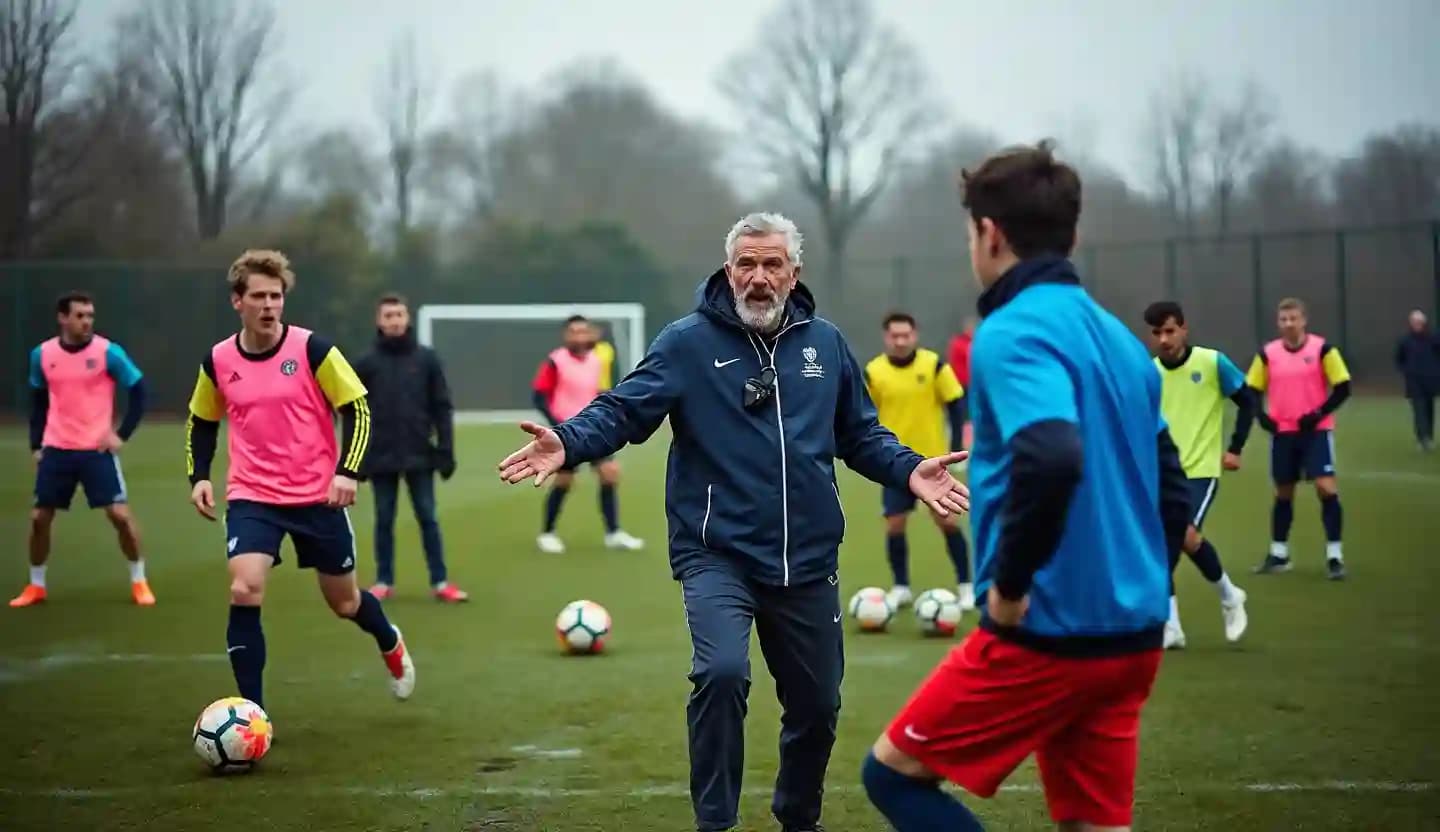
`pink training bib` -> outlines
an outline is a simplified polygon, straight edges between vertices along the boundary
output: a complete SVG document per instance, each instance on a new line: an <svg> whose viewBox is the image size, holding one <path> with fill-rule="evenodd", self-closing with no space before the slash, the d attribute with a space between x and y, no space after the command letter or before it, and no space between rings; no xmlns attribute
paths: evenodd
<svg viewBox="0 0 1440 832"><path fill-rule="evenodd" d="M226 501L247 500L279 505L310 505L324 502L335 473L338 455L333 412L308 363L307 346L311 331L291 325L275 353L259 360L241 353L236 335L212 347L215 383L225 402L228 427L229 468Z"/></svg>
<svg viewBox="0 0 1440 832"><path fill-rule="evenodd" d="M551 412L557 421L563 421L577 414L600 393L601 361L592 349L578 358L566 348L558 348L548 355L557 370L556 386L550 401Z"/></svg>
<svg viewBox="0 0 1440 832"><path fill-rule="evenodd" d="M41 367L49 397L43 446L69 450L97 450L113 426L115 383L107 369L107 356L110 340L96 334L83 349L73 352L65 350L57 336L41 344Z"/></svg>
<svg viewBox="0 0 1440 832"><path fill-rule="evenodd" d="M1323 362L1324 338L1310 333L1300 349L1291 351L1280 338L1267 343L1263 349L1266 360L1268 379L1266 392L1268 412L1280 432L1298 432L1300 417L1321 407L1329 396L1329 388ZM1335 421L1332 413L1317 425L1317 429L1324 430L1333 429Z"/></svg>

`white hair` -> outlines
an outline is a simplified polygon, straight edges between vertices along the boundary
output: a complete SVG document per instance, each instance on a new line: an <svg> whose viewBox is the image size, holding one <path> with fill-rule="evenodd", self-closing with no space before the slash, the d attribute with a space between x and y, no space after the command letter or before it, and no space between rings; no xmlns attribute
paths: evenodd
<svg viewBox="0 0 1440 832"><path fill-rule="evenodd" d="M766 212L756 212L745 216L735 223L726 236L725 243L726 263L733 258L736 241L743 236L762 236L779 233L785 235L787 253L792 265L797 267L802 266L803 236L793 221L778 213Z"/></svg>

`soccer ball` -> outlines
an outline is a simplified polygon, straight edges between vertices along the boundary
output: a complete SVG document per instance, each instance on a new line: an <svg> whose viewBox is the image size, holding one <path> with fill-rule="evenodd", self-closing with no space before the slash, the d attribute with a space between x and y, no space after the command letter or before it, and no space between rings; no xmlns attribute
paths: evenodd
<svg viewBox="0 0 1440 832"><path fill-rule="evenodd" d="M602 651L611 629L611 618L607 610L597 603L587 600L580 600L568 603L556 618L556 633L563 652L574 654L594 654Z"/></svg>
<svg viewBox="0 0 1440 832"><path fill-rule="evenodd" d="M231 773L248 771L267 753L273 741L273 726L268 716L260 706L242 697L227 697L213 702L202 711L192 730L192 742L196 752L216 773Z"/></svg>
<svg viewBox="0 0 1440 832"><path fill-rule="evenodd" d="M928 635L948 636L953 635L962 616L962 611L958 597L948 589L938 588L925 591L914 601L914 613L922 632Z"/></svg>
<svg viewBox="0 0 1440 832"><path fill-rule="evenodd" d="M877 587L867 587L860 590L851 598L848 608L850 616L855 619L861 630L872 632L884 631L896 611L891 605L884 590Z"/></svg>

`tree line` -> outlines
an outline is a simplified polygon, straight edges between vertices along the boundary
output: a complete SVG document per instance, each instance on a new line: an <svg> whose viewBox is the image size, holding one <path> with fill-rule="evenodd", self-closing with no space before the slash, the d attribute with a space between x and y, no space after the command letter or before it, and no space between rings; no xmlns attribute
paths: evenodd
<svg viewBox="0 0 1440 832"><path fill-rule="evenodd" d="M604 257L611 273L696 272L717 264L720 235L743 210L779 206L812 232L810 249L835 293L845 288L845 263L902 256L951 257L964 253L955 188L957 170L1016 137L964 122L901 34L882 20L873 0L779 0L759 45L730 56L715 81L745 130L694 122L664 108L643 83L603 61L579 61L536 88L515 89L484 68L443 85L414 34L402 31L373 69L372 112L296 136L298 80L277 69L281 43L274 6L263 0L149 0L113 22L105 48L80 48L75 29L77 0L0 0L0 261L59 258L158 259L218 256L254 242L289 245L369 288L425 269L459 282L498 272L523 276L529 268L580 274ZM1146 151L1147 168L1128 179L1096 160L1072 153L1088 187L1082 231L1089 240L1118 240L1429 220L1440 216L1440 130L1433 124L1402 125L1371 135L1343 158L1328 157L1279 132L1273 100L1259 80L1228 90L1191 71L1157 84L1137 140Z"/></svg>

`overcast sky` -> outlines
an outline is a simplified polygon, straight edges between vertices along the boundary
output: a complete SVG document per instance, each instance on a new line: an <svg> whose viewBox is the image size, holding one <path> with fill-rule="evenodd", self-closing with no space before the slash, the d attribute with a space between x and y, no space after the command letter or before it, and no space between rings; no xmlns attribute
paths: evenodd
<svg viewBox="0 0 1440 832"><path fill-rule="evenodd" d="M1149 92L1183 69L1199 70L1223 90L1253 77L1274 96L1280 130L1306 145L1336 156L1353 150L1365 134L1408 121L1440 121L1440 0L955 0L880 0L881 15L917 48L952 123L970 123L1015 140L1054 135L1122 170L1133 181L1143 181L1139 136ZM374 127L372 96L375 75L393 36L411 26L432 68L447 85L473 69L492 68L510 84L531 87L576 58L609 56L647 83L669 108L720 124L729 116L714 84L720 65L732 51L765 39L757 24L779 0L625 0L284 0L279 4L282 40L279 62L299 86L294 116L305 128L347 123ZM98 47L114 15L138 0L80 0L80 34Z"/></svg>

